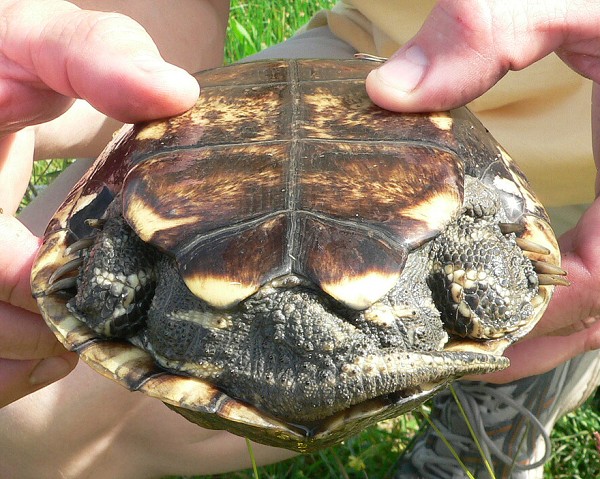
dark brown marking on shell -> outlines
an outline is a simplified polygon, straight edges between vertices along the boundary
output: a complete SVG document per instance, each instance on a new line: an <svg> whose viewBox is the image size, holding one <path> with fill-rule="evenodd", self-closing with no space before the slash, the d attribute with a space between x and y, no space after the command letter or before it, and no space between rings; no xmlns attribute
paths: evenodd
<svg viewBox="0 0 600 479"><path fill-rule="evenodd" d="M164 251L176 251L197 237L223 227L229 227L251 221L285 208L286 188L286 174L283 163L289 155L289 145L283 143L268 145L234 146L223 148L205 148L197 150L185 150L156 156L139 165L130 173L123 188L124 206L124 216L141 237Z"/></svg>
<svg viewBox="0 0 600 479"><path fill-rule="evenodd" d="M213 87L219 87L233 85L257 85L275 83L285 83L288 79L289 62L285 60L274 60L260 65L255 62L237 64L235 68L221 68L206 70L195 75L202 88Z"/></svg>
<svg viewBox="0 0 600 479"><path fill-rule="evenodd" d="M296 62L297 76L299 81L306 82L325 82L355 80L364 80L368 74L376 65L366 62L358 62L354 61L346 62L340 62L336 60L312 60Z"/></svg>
<svg viewBox="0 0 600 479"><path fill-rule="evenodd" d="M108 154L106 149L101 155L91 168L75 187L70 194L71 195L78 192L83 197L94 194L105 187L110 191L115 194L120 190L121 186L131 167L131 163L127 159L130 155L134 155L137 148L135 142L131 140L135 135L135 129L124 130L121 136L116 137L114 141L115 149L113 153ZM65 204L70 203L70 196L65 200ZM74 211L78 211L77 207Z"/></svg>
<svg viewBox="0 0 600 479"><path fill-rule="evenodd" d="M287 246L285 238L288 220L285 214L279 214L245 228L228 230L209 238L178 249L174 252L184 280L193 293L212 304L218 306L231 306L259 289L262 284L290 271L290 259L286 254ZM217 291L213 286L218 280ZM223 289L229 284L230 291Z"/></svg>
<svg viewBox="0 0 600 479"><path fill-rule="evenodd" d="M463 200L462 162L451 153L427 146L398 143L350 143L340 141L333 144L308 142L302 152L304 161L298 165L298 204L297 209L366 226L371 231L379 231L388 236L391 242L411 249L435 236L457 215ZM428 215L419 216L428 211L428 202L433 202Z"/></svg>

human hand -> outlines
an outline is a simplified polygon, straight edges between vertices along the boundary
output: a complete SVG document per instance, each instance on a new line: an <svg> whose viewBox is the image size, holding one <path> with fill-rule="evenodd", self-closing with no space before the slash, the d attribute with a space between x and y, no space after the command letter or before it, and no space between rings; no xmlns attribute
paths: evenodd
<svg viewBox="0 0 600 479"><path fill-rule="evenodd" d="M557 287L548 308L535 328L522 340L508 348L505 354L511 361L511 365L508 369L484 377L485 381L502 383L548 371L571 358L588 351L600 349L600 200L596 199L574 228L563 235L559 240L562 253L562 266L568 273L568 278L571 282L571 287Z"/></svg>
<svg viewBox="0 0 600 479"><path fill-rule="evenodd" d="M523 69L554 51L570 68L600 84L600 4L592 0L571 1L549 0L543 2L516 0L440 0L434 8L417 35L392 56L384 66L372 72L367 80L367 89L373 101L386 108L399 111L425 111L442 110L466 104L487 91L509 71ZM564 267L572 284L569 288L559 287L541 321L527 338L509 348L505 354L511 358L511 368L485 377L488 381L505 382L550 370L566 360L586 351L600 348L600 198L596 200L574 229L566 233L560 240ZM600 95L595 92L593 100L594 150L597 170L600 166ZM600 180L597 180L596 195L600 195Z"/></svg>
<svg viewBox="0 0 600 479"><path fill-rule="evenodd" d="M29 286L29 273L40 241L26 229L15 217L5 214L0 214L0 263L2 267L0 271L0 407L36 390L64 376L73 369L77 361L77 354L68 353L56 339L39 314Z"/></svg>
<svg viewBox="0 0 600 479"><path fill-rule="evenodd" d="M0 94L0 132L15 131L25 126L50 120L65 112L75 98L82 98L104 113L120 121L131 122L177 114L192 106L198 95L198 83L182 69L166 63L162 60L153 41L143 28L128 17L114 13L94 12L80 9L71 3L60 0L14 0L0 2L0 15L3 19L0 30L0 76L2 80Z"/></svg>
<svg viewBox="0 0 600 479"><path fill-rule="evenodd" d="M39 314L30 290L29 277L32 264L39 245L39 239L29 232L14 216L23 190L27 184L33 148L32 130L25 129L14 133L6 134L0 138L0 224L0 408L5 405L66 375L77 363L77 355L66 351L56 339Z"/></svg>
<svg viewBox="0 0 600 479"><path fill-rule="evenodd" d="M0 147L0 405L1 407L67 374L76 364L77 356L62 347L40 317L29 286L30 269L40 242L14 216L30 174L33 155L33 131L27 127L56 117L68 109L74 98L82 98L104 113L123 121L130 122L176 114L192 106L198 94L198 83L185 72L162 61L154 44L145 31L131 19L116 14L84 11L67 2L55 0L24 0L20 1L0 1Z"/></svg>

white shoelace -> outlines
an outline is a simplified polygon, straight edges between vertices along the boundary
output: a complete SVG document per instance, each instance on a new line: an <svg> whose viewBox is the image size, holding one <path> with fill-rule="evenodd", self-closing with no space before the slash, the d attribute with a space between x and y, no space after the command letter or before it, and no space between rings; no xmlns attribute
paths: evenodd
<svg viewBox="0 0 600 479"><path fill-rule="evenodd" d="M521 403L516 401L511 397L498 389L490 387L480 383L465 383L455 389L457 397L460 401L465 413L479 440L488 460L490 460L490 452L503 463L511 468L524 471L534 469L543 465L551 457L551 440L543 425L535 415ZM515 458L510 457L501 450L486 432L481 414L480 404L476 400L476 396L485 397L487 401L493 401L497 404L503 404L509 406L518 414L529 420L530 427L535 428L536 432L539 432L544 442L544 454L539 460L530 464L524 464L516 462ZM458 439L458 435L451 433L453 440Z"/></svg>

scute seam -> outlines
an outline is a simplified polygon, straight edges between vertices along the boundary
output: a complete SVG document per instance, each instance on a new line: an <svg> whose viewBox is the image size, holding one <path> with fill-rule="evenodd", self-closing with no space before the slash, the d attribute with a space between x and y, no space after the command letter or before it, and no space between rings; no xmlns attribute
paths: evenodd
<svg viewBox="0 0 600 479"><path fill-rule="evenodd" d="M393 140L385 139L370 140L346 138L308 138L297 138L298 143L330 143L334 144L347 143L354 143L364 145L397 145L402 144L434 148L435 149L455 155L459 155L458 151L435 142L429 142L424 140L404 139ZM265 140L243 141L232 143L216 143L204 146L196 144L187 145L165 146L162 147L160 153L148 153L135 157L136 164L178 151L212 149L226 149L232 147L250 147L256 145L265 146L272 145L285 144L290 141L285 139L283 140Z"/></svg>
<svg viewBox="0 0 600 479"><path fill-rule="evenodd" d="M301 119L299 89L299 83L298 65L296 61L290 61L288 69L290 92L292 108L291 129L291 141L287 175L287 194L286 201L287 213L289 220L286 236L286 246L285 255L283 262L288 270L294 269L287 266L291 263L293 264L298 256L296 250L298 246L296 241L297 217L296 206L298 202L298 165L296 159L299 153L300 146L299 137L299 126L298 124Z"/></svg>
<svg viewBox="0 0 600 479"><path fill-rule="evenodd" d="M240 223L233 223L228 227L220 227L190 241L187 245L180 247L179 251L182 256L204 242L210 241L217 237L240 232L240 226L244 226L244 229L248 229L277 216L284 214L293 219L293 215L298 213L298 211L286 209L258 217L258 218ZM361 230L365 232L365 236L381 239L389 245L396 248L404 249L407 245L399 242L392 233L388 233L374 228L372 224L365 223L365 224L348 220L344 220L313 212L304 210L300 212L304 215L320 219L326 222L346 227L353 230ZM288 230L291 236L293 233L293 221L291 221L292 225ZM289 247L288 251L295 257L294 251ZM416 247L421 246L418 244L410 246Z"/></svg>

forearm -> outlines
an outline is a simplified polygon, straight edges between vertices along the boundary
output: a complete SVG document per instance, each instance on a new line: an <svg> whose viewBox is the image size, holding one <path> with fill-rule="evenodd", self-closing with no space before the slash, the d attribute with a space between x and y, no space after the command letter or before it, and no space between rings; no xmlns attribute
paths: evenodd
<svg viewBox="0 0 600 479"><path fill-rule="evenodd" d="M166 0L72 0L73 3L84 9L118 12L129 16L142 25L154 40L165 60L181 67L192 73L222 64L224 43L230 2L222 0L180 0L173 2Z"/></svg>

